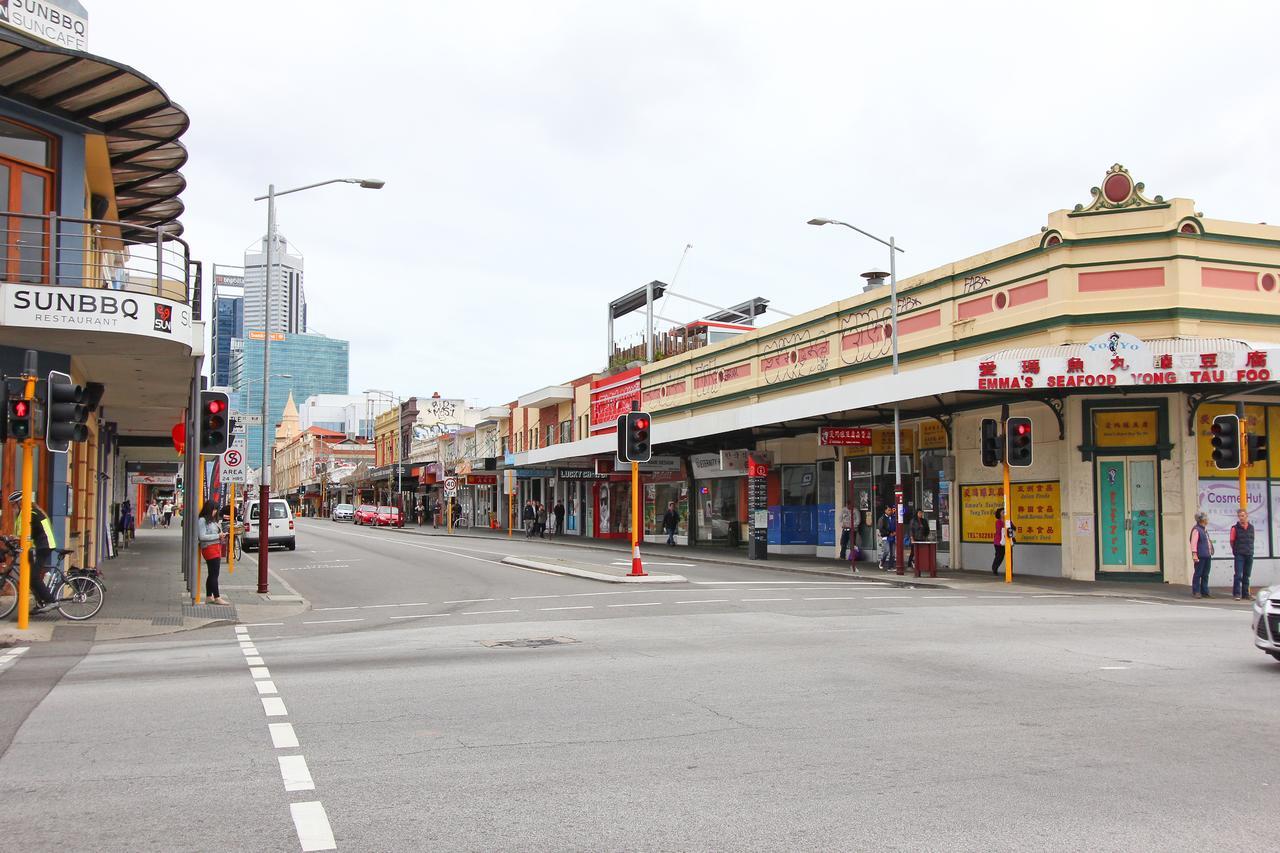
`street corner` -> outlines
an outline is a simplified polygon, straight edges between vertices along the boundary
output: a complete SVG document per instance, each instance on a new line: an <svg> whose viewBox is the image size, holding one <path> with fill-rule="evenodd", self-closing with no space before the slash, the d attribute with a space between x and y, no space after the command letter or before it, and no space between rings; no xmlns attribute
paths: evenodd
<svg viewBox="0 0 1280 853"><path fill-rule="evenodd" d="M546 558L535 560L523 557L507 556L500 562L515 567L547 572L610 583L631 584L676 584L689 582L684 576L673 574L656 574L636 575L616 574L600 570L609 567L572 561L558 558Z"/></svg>

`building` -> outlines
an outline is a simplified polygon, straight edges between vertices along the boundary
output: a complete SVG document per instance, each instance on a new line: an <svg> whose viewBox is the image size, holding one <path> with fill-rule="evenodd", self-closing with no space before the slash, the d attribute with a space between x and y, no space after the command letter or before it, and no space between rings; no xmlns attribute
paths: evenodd
<svg viewBox="0 0 1280 853"><path fill-rule="evenodd" d="M223 271L218 265L214 265L213 282L214 286L213 299L210 363L211 384L216 387L230 387L232 339L244 337L244 275L234 275Z"/></svg>
<svg viewBox="0 0 1280 853"><path fill-rule="evenodd" d="M59 546L72 550L68 563L92 568L109 555L110 531L125 499L139 507L154 494L174 495L179 462L170 433L181 424L202 366L205 330L194 280L198 266L182 237L185 148L179 141L189 126L188 116L157 83L125 63L88 53L87 35L79 35L75 51L0 23L0 173L11 190L6 224L10 249L0 261L0 372L10 377L22 375L26 350L35 351L37 375L62 370L85 388L90 411L87 441L72 444L67 453L48 453L38 441L31 466L36 499L50 514ZM15 440L0 445L0 491L7 494L21 485L23 452ZM13 532L13 513L0 513L0 533ZM86 34L87 18L78 4L69 4Z"/></svg>
<svg viewBox="0 0 1280 853"><path fill-rule="evenodd" d="M273 252L274 274L272 278L271 311L271 331L289 334L301 334L307 332L306 302L303 281L303 256L291 249L287 239L277 232L277 244ZM244 257L244 328L250 332L266 329L266 236L246 250Z"/></svg>
<svg viewBox="0 0 1280 853"><path fill-rule="evenodd" d="M270 348L269 419L272 430L278 422L289 398L305 400L315 394L348 394L349 360L349 345L347 341L316 334L297 334L275 333ZM238 414L259 415L262 409L262 385L263 341L250 330L247 338L233 340L231 384L236 396L233 406ZM245 430L248 465L252 468L260 467L262 426L249 424Z"/></svg>
<svg viewBox="0 0 1280 853"><path fill-rule="evenodd" d="M1190 199L1151 196L1118 164L1103 175L1088 201L1054 212L1029 236L898 282L896 337L900 368L892 371L893 321L888 288L874 275L866 291L718 344L642 367L636 384L616 375L592 389L592 429L606 425L595 411L636 399L654 416L655 457L663 468L643 476L645 536L657 538L659 511L671 499L682 509L683 541L741 543L755 534L770 552L836 556L841 508L853 509L860 546L875 549L874 521L902 485L903 504L928 518L944 565L981 571L989 569L995 510L1007 500L1019 531L1016 572L1070 578L1187 583L1192 572L1184 543L1196 510L1207 510L1216 547L1212 582L1230 583L1232 570L1226 536L1241 497L1236 472L1216 469L1208 436L1213 417L1243 407L1248 431L1266 438L1280 427L1280 397L1270 383L1280 349L1280 227L1207 218ZM606 433L546 447L526 430L515 432L517 469L551 474L555 486L593 466L589 535L609 535L618 516L610 469L615 437ZM1247 506L1259 530L1254 583L1280 580L1280 460L1271 458L1248 467ZM1004 495L1000 468L982 465L981 423L1007 415L1031 419L1033 464L1012 470L1010 495ZM894 453L893 410L901 414L900 453Z"/></svg>
<svg viewBox="0 0 1280 853"><path fill-rule="evenodd" d="M317 426L353 437L362 437L372 442L374 434L374 418L395 405L392 400L378 393L340 395L334 394L313 395L305 399L298 408L300 428L305 429L311 426Z"/></svg>
<svg viewBox="0 0 1280 853"><path fill-rule="evenodd" d="M346 498L345 480L358 466L372 462L374 450L366 439L317 426L301 427L299 411L290 397L275 432L272 481L273 491L291 502L298 513L313 516L327 516L333 504Z"/></svg>

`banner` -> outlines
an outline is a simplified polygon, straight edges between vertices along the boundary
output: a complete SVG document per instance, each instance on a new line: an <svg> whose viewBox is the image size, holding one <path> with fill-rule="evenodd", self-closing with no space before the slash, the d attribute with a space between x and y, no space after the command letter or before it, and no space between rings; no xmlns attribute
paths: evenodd
<svg viewBox="0 0 1280 853"><path fill-rule="evenodd" d="M1059 481L1042 481L1011 484L1010 509L1011 519L1017 528L1016 543L1061 545L1061 525ZM960 509L962 541L991 544L994 540L995 524L995 510L1003 506L1003 486L999 484L984 485L961 485L960 490Z"/></svg>

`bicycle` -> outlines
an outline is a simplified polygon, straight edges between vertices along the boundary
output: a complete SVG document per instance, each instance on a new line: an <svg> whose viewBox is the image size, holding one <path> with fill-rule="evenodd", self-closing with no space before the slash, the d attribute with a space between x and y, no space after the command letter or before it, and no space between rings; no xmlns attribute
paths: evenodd
<svg viewBox="0 0 1280 853"><path fill-rule="evenodd" d="M47 606L55 606L64 618L74 621L83 621L91 618L101 609L105 596L105 588L96 569L71 568L64 573L60 565L73 551L59 548L56 564L46 571L47 586L55 592L55 599ZM4 571L0 573L0 619L5 619L15 610L18 603L19 577L17 558L18 552L18 539L4 536L6 554Z"/></svg>

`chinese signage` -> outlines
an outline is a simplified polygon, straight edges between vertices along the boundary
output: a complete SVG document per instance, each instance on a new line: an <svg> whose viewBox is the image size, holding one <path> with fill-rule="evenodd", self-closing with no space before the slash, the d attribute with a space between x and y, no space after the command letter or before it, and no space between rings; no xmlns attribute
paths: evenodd
<svg viewBox="0 0 1280 853"><path fill-rule="evenodd" d="M860 427L821 427L819 431L819 440L821 446L870 446L872 442L872 429Z"/></svg>
<svg viewBox="0 0 1280 853"><path fill-rule="evenodd" d="M3 299L0 303L0 325L5 325L44 329L68 329L124 333L177 341L191 345L191 323L190 310L185 304L141 293L32 285L3 284Z"/></svg>
<svg viewBox="0 0 1280 853"><path fill-rule="evenodd" d="M1138 410L1093 410L1093 428L1094 444L1099 447L1151 447L1158 443L1158 413L1156 409Z"/></svg>
<svg viewBox="0 0 1280 853"><path fill-rule="evenodd" d="M1061 545L1059 481L1028 482L1011 484L1010 517L1016 528L1016 543L1021 544ZM960 490L960 508L962 531L962 541L991 544L994 540L995 526L995 510L1004 506L1003 486L999 484L985 485L961 485Z"/></svg>
<svg viewBox="0 0 1280 853"><path fill-rule="evenodd" d="M27 35L66 49L87 52L87 18L48 0L0 0L0 22Z"/></svg>
<svg viewBox="0 0 1280 853"><path fill-rule="evenodd" d="M924 449L946 449L948 445L946 430L940 422L932 419L919 422L919 448Z"/></svg>
<svg viewBox="0 0 1280 853"><path fill-rule="evenodd" d="M1262 383L1270 381L1270 349L1249 349L1153 354L1145 343L1128 334L1113 332L1097 337L1084 346L1079 355L1013 359L992 359L979 361L975 387L979 390L1058 388L1088 388L1230 383ZM1280 360L1280 350L1275 350L1276 358Z"/></svg>
<svg viewBox="0 0 1280 853"><path fill-rule="evenodd" d="M593 382L590 397L591 434L603 434L616 431L617 418L632 410L632 401L639 401L641 397L640 382L640 368L635 368Z"/></svg>
<svg viewBox="0 0 1280 853"><path fill-rule="evenodd" d="M497 485L497 473L486 474L469 473L465 475L465 481L467 485Z"/></svg>

